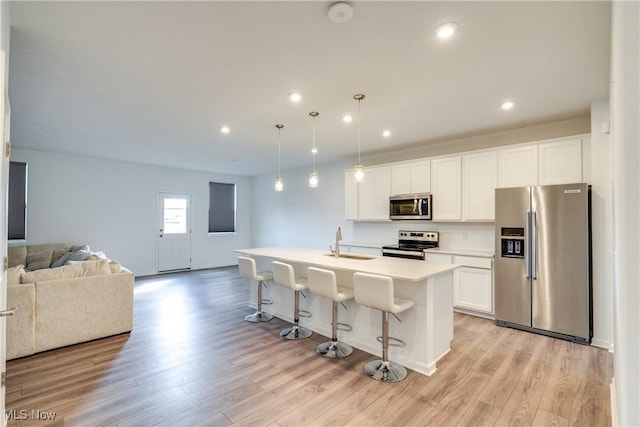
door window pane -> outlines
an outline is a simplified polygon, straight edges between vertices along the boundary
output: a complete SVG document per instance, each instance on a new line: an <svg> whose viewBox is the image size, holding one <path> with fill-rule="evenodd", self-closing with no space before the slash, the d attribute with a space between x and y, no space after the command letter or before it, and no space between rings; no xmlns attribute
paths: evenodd
<svg viewBox="0 0 640 427"><path fill-rule="evenodd" d="M164 234L183 234L187 232L187 199L164 199Z"/></svg>

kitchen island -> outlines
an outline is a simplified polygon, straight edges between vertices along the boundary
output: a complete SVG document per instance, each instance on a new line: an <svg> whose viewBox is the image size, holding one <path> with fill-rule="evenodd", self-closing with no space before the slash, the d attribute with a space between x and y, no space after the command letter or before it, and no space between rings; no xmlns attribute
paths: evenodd
<svg viewBox="0 0 640 427"><path fill-rule="evenodd" d="M390 276L394 279L396 296L416 301L414 308L399 314L400 322L392 317L390 324L390 335L404 341L407 347L389 347L390 359L425 375L432 375L436 370L436 362L450 350L450 343L453 338L453 318L452 277L456 264L429 264L423 261L389 257L383 257L345 253L344 257L336 258L326 251L310 249L277 247L268 248L239 249L234 252L255 258L259 270L271 270L271 262L275 260L292 264L297 276L307 276L306 269L310 266L332 270L336 273L338 284L351 288L353 273L360 272ZM339 333L339 339L355 347L377 356L381 354L381 346L375 338L381 334L382 318L381 311L358 305L354 300L346 301L346 310L341 307L339 313L339 322L351 325L352 331ZM312 318L301 317L300 323L313 331L331 337L331 301L307 291L304 298L300 298L300 308L312 312ZM263 292L263 298L273 300L273 305L263 305L263 310L287 321L293 321L293 293L290 289L270 284ZM256 292L255 286L251 286L251 296L250 305L255 308Z"/></svg>

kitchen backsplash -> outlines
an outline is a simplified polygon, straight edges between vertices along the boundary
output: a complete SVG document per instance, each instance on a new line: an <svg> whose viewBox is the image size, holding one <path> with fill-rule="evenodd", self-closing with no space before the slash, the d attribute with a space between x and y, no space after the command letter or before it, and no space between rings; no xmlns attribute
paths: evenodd
<svg viewBox="0 0 640 427"><path fill-rule="evenodd" d="M399 230L414 230L435 231L439 232L440 247L461 249L494 251L494 232L495 228L494 224L470 223L441 223L426 221L396 221L392 222L353 222L351 232L353 236L344 236L345 240L360 242L387 244L397 243Z"/></svg>

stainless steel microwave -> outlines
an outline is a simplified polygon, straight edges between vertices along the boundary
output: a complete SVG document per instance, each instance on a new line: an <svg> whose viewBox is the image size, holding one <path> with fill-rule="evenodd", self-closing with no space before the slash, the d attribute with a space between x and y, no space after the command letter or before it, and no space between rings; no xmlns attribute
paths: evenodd
<svg viewBox="0 0 640 427"><path fill-rule="evenodd" d="M389 199L389 216L391 220L431 220L432 216L432 197L430 193L419 193L415 194L404 194L391 196Z"/></svg>

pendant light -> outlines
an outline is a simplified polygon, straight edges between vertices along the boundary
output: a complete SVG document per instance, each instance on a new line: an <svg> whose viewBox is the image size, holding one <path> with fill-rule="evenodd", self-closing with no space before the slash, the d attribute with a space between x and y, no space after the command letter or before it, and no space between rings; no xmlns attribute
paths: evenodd
<svg viewBox="0 0 640 427"><path fill-rule="evenodd" d="M360 105L362 100L365 98L365 94L357 94L353 97L358 103L358 159L356 164L354 168L354 176L356 182L362 182L364 178L364 168L360 161L361 143L361 109Z"/></svg>
<svg viewBox="0 0 640 427"><path fill-rule="evenodd" d="M319 180L317 171L315 169L315 158L317 151L315 141L315 118L320 114L317 112L310 112L309 114L313 119L313 124L312 151L311 149L312 157L312 170L309 176L309 188L317 188L319 185Z"/></svg>
<svg viewBox="0 0 640 427"><path fill-rule="evenodd" d="M275 191L280 192L284 191L283 190L283 180L281 176L280 177L281 161L281 141L280 137L281 129L285 126L281 124L276 124L275 126L278 130L278 174L275 180Z"/></svg>

